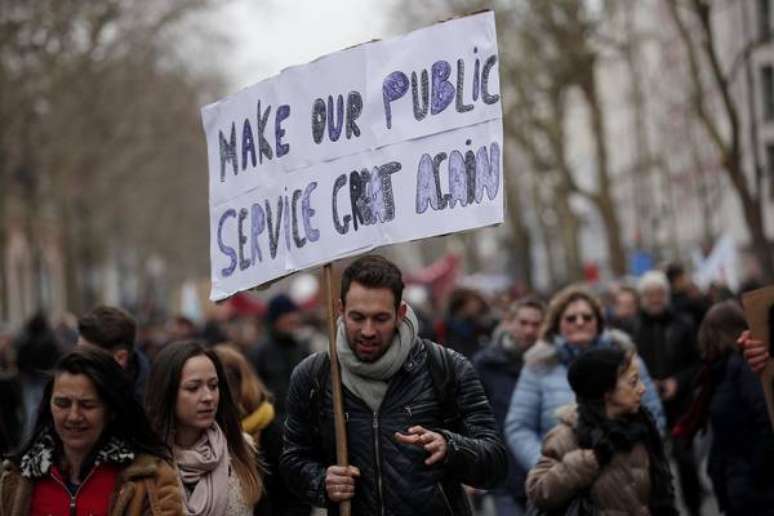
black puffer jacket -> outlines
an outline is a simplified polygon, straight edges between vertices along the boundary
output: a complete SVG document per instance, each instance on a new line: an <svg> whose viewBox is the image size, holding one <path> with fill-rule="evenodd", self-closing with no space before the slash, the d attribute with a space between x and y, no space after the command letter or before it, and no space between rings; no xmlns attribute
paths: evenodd
<svg viewBox="0 0 774 516"><path fill-rule="evenodd" d="M444 516L462 516L471 514L461 483L481 488L493 486L504 478L507 468L506 452L498 433L491 409L477 375L469 361L451 350L457 383L456 397L460 420L453 424L444 423L429 367L427 344L418 339L403 366L390 382L378 415L344 386L343 391L350 465L360 468L361 475L357 482L352 507L354 516ZM338 506L327 501L324 483L326 467L335 464L335 443L330 382L326 382L319 404L315 403L316 367L322 362L313 355L300 364L294 371L288 396L283 452L280 467L287 484L305 500L315 505L329 508L329 514L338 515ZM405 432L414 424L441 432L448 441L448 453L444 463L431 466L423 464L428 455L423 449L398 443L394 437L395 432Z"/></svg>

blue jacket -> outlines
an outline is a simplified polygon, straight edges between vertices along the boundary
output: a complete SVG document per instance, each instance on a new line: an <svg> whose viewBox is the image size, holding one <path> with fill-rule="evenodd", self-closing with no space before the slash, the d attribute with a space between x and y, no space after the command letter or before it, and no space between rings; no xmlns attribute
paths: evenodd
<svg viewBox="0 0 774 516"><path fill-rule="evenodd" d="M541 443L543 438L557 423L555 412L559 408L576 400L567 378L567 367L560 359L557 344L540 341L527 352L524 367L511 400L510 407L505 424L505 435L506 441L521 466L529 471L538 461L541 454ZM641 378L646 388L646 392L643 398L643 405L649 410L661 432L665 432L665 421L662 404L644 363L637 357ZM591 345L595 347L613 346L629 351L635 351L634 344L626 334L617 330L607 330Z"/></svg>

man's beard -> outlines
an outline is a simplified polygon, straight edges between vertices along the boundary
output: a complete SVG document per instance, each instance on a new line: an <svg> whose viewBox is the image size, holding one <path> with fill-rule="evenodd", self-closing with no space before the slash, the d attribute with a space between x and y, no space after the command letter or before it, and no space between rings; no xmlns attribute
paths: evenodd
<svg viewBox="0 0 774 516"><path fill-rule="evenodd" d="M376 339L369 340L359 339L355 339L353 351L358 360L365 363L371 363L375 362L385 354L389 346L379 347L380 341ZM359 348L358 344L364 342L368 343L368 348L376 348L372 353L362 354Z"/></svg>

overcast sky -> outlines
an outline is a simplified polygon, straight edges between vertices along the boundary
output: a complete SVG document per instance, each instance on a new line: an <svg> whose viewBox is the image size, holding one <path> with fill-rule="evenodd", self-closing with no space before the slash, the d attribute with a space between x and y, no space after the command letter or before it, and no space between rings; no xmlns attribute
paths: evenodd
<svg viewBox="0 0 774 516"><path fill-rule="evenodd" d="M217 11L214 21L229 37L234 44L228 47L229 61L228 71L234 92L277 73L286 67L309 62L320 56L374 39L380 39L396 35L396 28L388 24L389 11L397 4L397 0L338 0L334 2L323 2L311 0L235 0Z"/></svg>

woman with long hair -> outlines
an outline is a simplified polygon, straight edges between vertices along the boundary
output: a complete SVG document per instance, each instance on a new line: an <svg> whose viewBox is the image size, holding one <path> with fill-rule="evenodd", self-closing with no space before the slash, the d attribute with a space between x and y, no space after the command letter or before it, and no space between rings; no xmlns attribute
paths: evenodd
<svg viewBox="0 0 774 516"><path fill-rule="evenodd" d="M705 364L698 376L698 393L687 415L679 421L673 433L675 439L691 440L698 431L709 424L712 434L708 463L708 473L712 482L720 510L728 515L774 515L774 495L770 488L774 481L774 437L768 417L764 393L759 379L746 363L736 344L738 336L748 329L744 313L736 301L730 300L713 305L700 325L698 336L699 351Z"/></svg>
<svg viewBox="0 0 774 516"><path fill-rule="evenodd" d="M264 495L256 509L256 513L300 516L311 513L311 507L303 503L290 492L286 484L279 473L279 461L282 450L282 423L275 415L272 396L245 357L237 348L228 343L217 344L213 349L222 362L231 391L240 410L242 430L253 438L265 467L264 476Z"/></svg>
<svg viewBox="0 0 774 516"><path fill-rule="evenodd" d="M573 401L574 395L567 378L567 372L572 363L586 351L594 349L612 349L635 352L635 345L625 333L617 330L606 330L602 307L598 299L581 286L569 286L558 293L551 299L538 342L525 354L524 365L511 401L505 424L505 437L520 465L526 470L531 469L539 459L541 440L558 423L555 415L557 409ZM636 355L634 360L646 389L642 404L650 411L660 430L665 427L662 405L655 387L643 362Z"/></svg>
<svg viewBox="0 0 774 516"><path fill-rule="evenodd" d="M261 432L272 424L275 420L275 411L273 405L273 397L255 373L242 352L229 343L220 343L213 348L223 365L228 383L239 411L243 431L250 435L256 443L260 445Z"/></svg>
<svg viewBox="0 0 774 516"><path fill-rule="evenodd" d="M129 380L110 354L102 350L90 347L79 347L57 361L52 376L46 385L31 438L4 466L0 484L0 516L27 514L67 514L80 516L89 514L170 516L183 514L181 495L176 474L170 463L170 452L152 430L139 403L135 400Z"/></svg>
<svg viewBox="0 0 774 516"><path fill-rule="evenodd" d="M666 516L677 515L670 471L659 433L648 412L640 406L645 391L633 353L611 348L590 350L580 355L569 367L568 380L576 396L577 405L569 405L561 408L558 415L559 424L548 433L543 443L541 458L528 475L527 492L529 500L542 511L556 511L582 499L592 505L599 514L618 514Z"/></svg>
<svg viewBox="0 0 774 516"><path fill-rule="evenodd" d="M171 343L158 354L152 366L146 398L146 409L153 428L172 449L174 461L179 473L186 515L209 516L229 516L250 515L262 492L262 479L257 470L256 451L249 437L242 433L238 408L232 396L225 371L217 354L200 342L191 340Z"/></svg>

